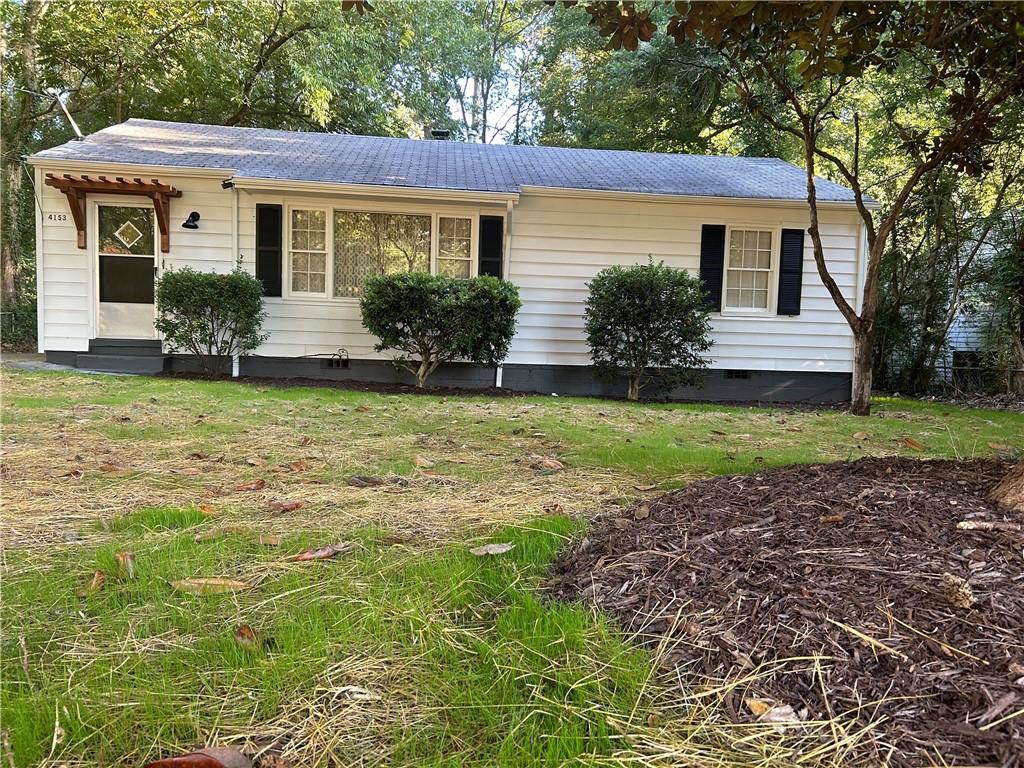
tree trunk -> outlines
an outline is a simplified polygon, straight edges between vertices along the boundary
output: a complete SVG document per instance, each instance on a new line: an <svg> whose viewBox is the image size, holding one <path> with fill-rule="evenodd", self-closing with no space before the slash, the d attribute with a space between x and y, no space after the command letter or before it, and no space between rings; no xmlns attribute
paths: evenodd
<svg viewBox="0 0 1024 768"><path fill-rule="evenodd" d="M640 389L640 374L630 374L628 378L628 386L627 399L630 401L638 401Z"/></svg>
<svg viewBox="0 0 1024 768"><path fill-rule="evenodd" d="M989 493L989 498L1003 508L1011 512L1024 513L1024 460L1017 463L1014 467Z"/></svg>
<svg viewBox="0 0 1024 768"><path fill-rule="evenodd" d="M872 389L873 361L873 345L872 332L859 329L854 330L854 359L853 384L851 396L850 411L855 415L866 416L870 414L870 402Z"/></svg>
<svg viewBox="0 0 1024 768"><path fill-rule="evenodd" d="M421 360L415 374L416 382L416 387L421 389L425 387L425 382L432 370L431 362L428 356L424 356Z"/></svg>

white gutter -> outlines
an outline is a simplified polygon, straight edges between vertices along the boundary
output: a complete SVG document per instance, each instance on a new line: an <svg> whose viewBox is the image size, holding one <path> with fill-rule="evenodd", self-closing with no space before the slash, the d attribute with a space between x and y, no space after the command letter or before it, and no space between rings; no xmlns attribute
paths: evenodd
<svg viewBox="0 0 1024 768"><path fill-rule="evenodd" d="M369 195L385 197L429 197L435 200L451 200L469 202L484 202L505 203L518 201L520 193L512 193L465 190L455 190L440 188L327 182L235 176L232 180L237 188L270 191L292 191L360 195Z"/></svg>
<svg viewBox="0 0 1024 768"><path fill-rule="evenodd" d="M805 198L795 199L780 199L670 194L552 187L529 185L520 185L521 194L527 194L554 197L582 198L675 203L684 202L782 208L806 207L808 204ZM854 201L818 201L818 208L826 210L852 210L856 208ZM880 208L880 204L876 202L866 203L865 207L872 209Z"/></svg>
<svg viewBox="0 0 1024 768"><path fill-rule="evenodd" d="M45 352L44 325L45 272L43 264L43 217L41 193L42 185L42 171L36 167L34 171L35 187L32 191L34 201L36 234L35 232L36 258L37 327L37 350L40 354Z"/></svg>
<svg viewBox="0 0 1024 768"><path fill-rule="evenodd" d="M26 162L36 168L44 171L75 172L88 172L108 175L116 173L142 176L150 174L156 174L184 176L215 177L224 180L234 174L234 169L168 165L159 165L70 160L34 155L26 158Z"/></svg>

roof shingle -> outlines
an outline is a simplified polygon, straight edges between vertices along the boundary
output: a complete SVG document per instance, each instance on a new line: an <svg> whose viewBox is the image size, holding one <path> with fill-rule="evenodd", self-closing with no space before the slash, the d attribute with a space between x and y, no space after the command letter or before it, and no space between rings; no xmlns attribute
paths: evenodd
<svg viewBox="0 0 1024 768"><path fill-rule="evenodd" d="M487 192L515 193L525 186L689 196L783 200L805 200L806 189L805 171L780 159L670 154L532 146L493 145L217 126L132 119L78 140L39 152L32 159L79 161L226 169L242 177L317 182ZM839 185L819 178L818 200L834 202L853 202L853 192Z"/></svg>

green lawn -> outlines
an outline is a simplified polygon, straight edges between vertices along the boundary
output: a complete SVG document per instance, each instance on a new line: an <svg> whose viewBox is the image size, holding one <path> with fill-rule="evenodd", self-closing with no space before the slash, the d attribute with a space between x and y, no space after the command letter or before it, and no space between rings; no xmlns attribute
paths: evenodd
<svg viewBox="0 0 1024 768"><path fill-rule="evenodd" d="M16 764L131 765L206 743L279 750L296 765L537 765L584 764L791 765L791 750L817 731L781 735L766 727L730 725L713 691L681 690L657 673L652 656L587 608L549 603L537 589L551 560L594 514L620 508L643 496L711 474L756 471L767 466L892 454L932 457L981 456L1024 447L1024 416L882 399L869 420L834 412L691 405L642 405L569 398L496 399L389 396L331 389L259 387L237 383L3 371L2 728ZM194 595L172 589L170 581L229 577L251 587L231 594ZM849 765L841 724L829 722L833 744L804 760L807 765ZM352 550L326 561L288 562L290 554L344 540ZM509 553L479 558L467 550L486 541L514 543ZM353 475L398 476L383 487L355 488L347 482ZM134 579L119 571L116 553L134 552ZM234 638L240 624L254 628L258 642L244 647ZM107 574L102 590L87 589L97 569ZM274 504L301 500L300 509L281 511Z"/></svg>

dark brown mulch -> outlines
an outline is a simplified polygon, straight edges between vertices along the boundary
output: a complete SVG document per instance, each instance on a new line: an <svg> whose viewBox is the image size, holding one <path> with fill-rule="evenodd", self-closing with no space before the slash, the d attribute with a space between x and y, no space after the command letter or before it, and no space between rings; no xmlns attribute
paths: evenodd
<svg viewBox="0 0 1024 768"><path fill-rule="evenodd" d="M757 697L789 707L804 721L849 716L865 724L882 719L858 754L864 764L907 766L928 764L1024 766L1024 532L958 529L963 520L1017 523L983 497L1009 467L999 461L920 461L896 458L868 458L853 462L783 468L754 475L714 478L646 502L620 517L599 517L587 538L563 554L550 585L559 597L595 602L653 645L669 635L664 661L682 674L688 685L736 679L767 661L821 655L821 680L812 662L791 662L757 679L747 688L727 695L723 704L734 721L753 722ZM948 600L962 598L946 574L968 580L975 602L971 608L956 608Z"/></svg>

